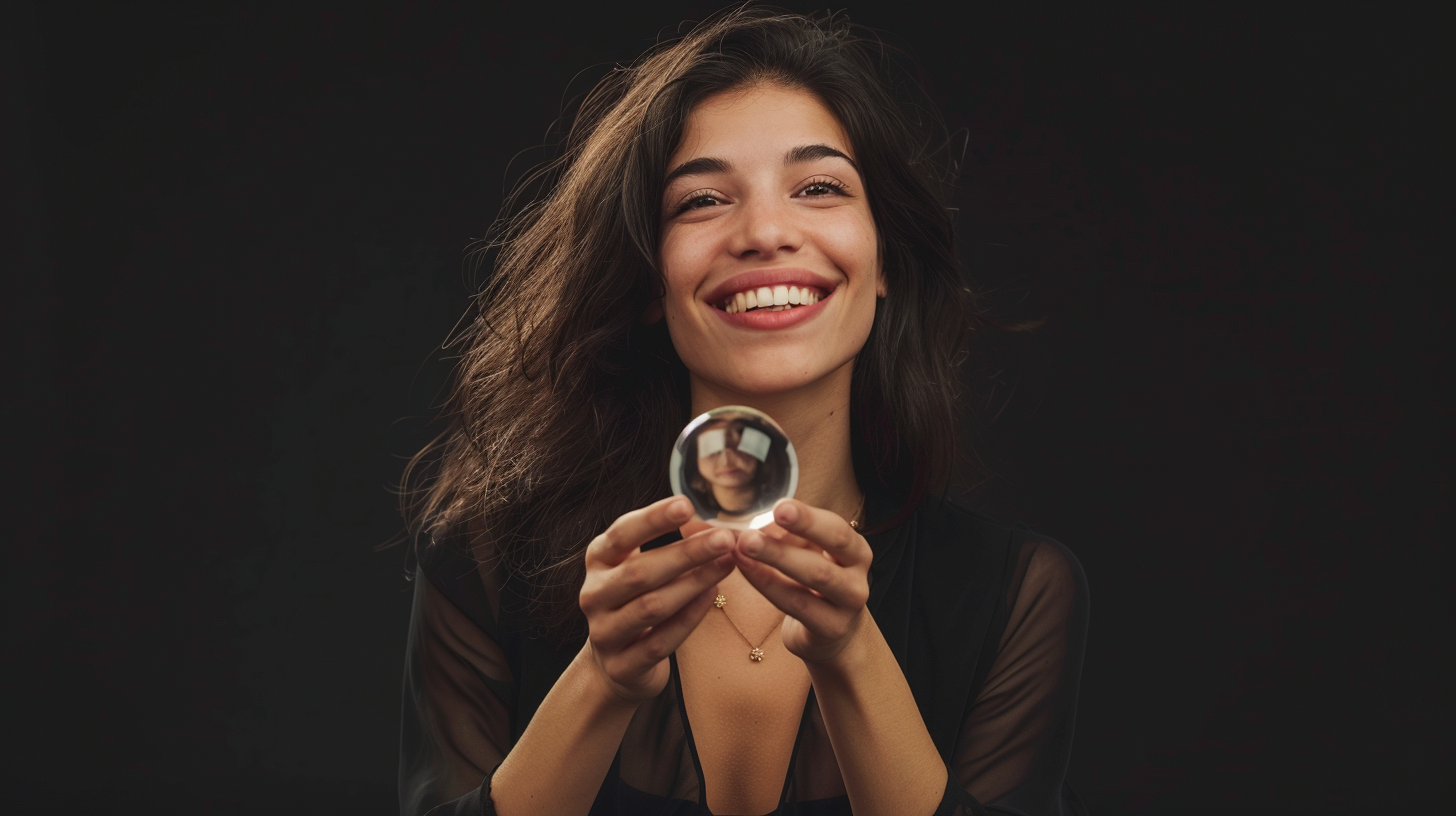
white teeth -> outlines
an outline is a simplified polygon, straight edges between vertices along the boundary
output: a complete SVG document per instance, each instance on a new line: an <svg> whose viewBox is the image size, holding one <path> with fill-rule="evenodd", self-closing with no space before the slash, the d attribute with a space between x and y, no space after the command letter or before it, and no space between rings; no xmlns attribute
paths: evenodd
<svg viewBox="0 0 1456 816"><path fill-rule="evenodd" d="M739 314L756 308L773 311L780 311L800 305L811 305L820 301L822 297L817 291L807 287L779 285L772 287L761 287L736 293L725 301L721 309L730 314Z"/></svg>

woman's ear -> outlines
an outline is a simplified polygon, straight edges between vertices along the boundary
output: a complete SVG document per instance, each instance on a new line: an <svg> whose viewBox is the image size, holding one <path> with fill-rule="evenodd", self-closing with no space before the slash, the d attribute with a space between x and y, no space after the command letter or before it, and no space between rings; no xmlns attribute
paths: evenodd
<svg viewBox="0 0 1456 816"><path fill-rule="evenodd" d="M882 298L886 297L887 293L887 287L886 278L882 269L877 276L876 289L877 297Z"/></svg>
<svg viewBox="0 0 1456 816"><path fill-rule="evenodd" d="M641 316L641 322L645 325L651 325L663 319L664 315L663 300L659 298L652 301L645 307Z"/></svg>

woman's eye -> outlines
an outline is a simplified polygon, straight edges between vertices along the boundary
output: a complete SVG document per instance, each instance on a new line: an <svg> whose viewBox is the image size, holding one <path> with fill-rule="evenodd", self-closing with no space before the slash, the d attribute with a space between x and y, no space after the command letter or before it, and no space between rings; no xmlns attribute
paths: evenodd
<svg viewBox="0 0 1456 816"><path fill-rule="evenodd" d="M698 192L690 195L677 206L675 213L679 214L692 210L715 206L723 203L716 194L708 192Z"/></svg>
<svg viewBox="0 0 1456 816"><path fill-rule="evenodd" d="M841 195L845 192L843 186L835 182L826 180L819 180L811 183L801 190L801 194L810 197L821 197L833 195Z"/></svg>

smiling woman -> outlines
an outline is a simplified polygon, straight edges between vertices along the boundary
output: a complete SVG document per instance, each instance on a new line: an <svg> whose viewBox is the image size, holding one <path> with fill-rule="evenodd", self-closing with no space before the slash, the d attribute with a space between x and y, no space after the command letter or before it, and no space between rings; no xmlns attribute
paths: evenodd
<svg viewBox="0 0 1456 816"><path fill-rule="evenodd" d="M812 92L766 79L701 101L688 120L666 184L659 260L666 287L664 308L673 344L689 371L695 390L713 394L704 401L740 404L751 397L780 393L829 378L822 386L848 392L855 357L863 346L874 321L876 296L885 293L874 220L849 138L831 111Z"/></svg>
<svg viewBox="0 0 1456 816"><path fill-rule="evenodd" d="M837 17L813 19L743 8L708 22L603 80L582 105L560 162L543 170L548 192L503 230L491 283L479 296L452 396L452 428L410 465L425 478L407 509L422 540L406 669L400 784L402 814L1056 814L1082 811L1063 779L1071 745L1087 611L1085 580L1075 558L1058 542L965 510L940 496L954 453L957 364L970 328L985 324L957 263L948 209L950 166L925 148L946 141L922 130L926 107L910 105L885 49ZM690 417L729 405L749 406L774 418L797 450L798 489L760 530L708 528L685 497L664 498L673 440ZM727 421L698 437L696 473L722 514L748 505L753 442Z"/></svg>

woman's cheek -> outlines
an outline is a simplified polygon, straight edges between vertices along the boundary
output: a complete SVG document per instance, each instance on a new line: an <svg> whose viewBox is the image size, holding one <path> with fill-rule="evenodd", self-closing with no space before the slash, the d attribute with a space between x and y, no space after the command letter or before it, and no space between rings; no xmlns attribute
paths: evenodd
<svg viewBox="0 0 1456 816"><path fill-rule="evenodd" d="M665 231L660 245L659 262L669 288L687 289L689 294L704 277L715 251L715 239L710 230L693 228L698 225L682 225L670 225Z"/></svg>
<svg viewBox="0 0 1456 816"><path fill-rule="evenodd" d="M872 220L856 215L824 233L827 252L839 267L847 273L870 273L872 278L878 266L878 249L877 234Z"/></svg>

